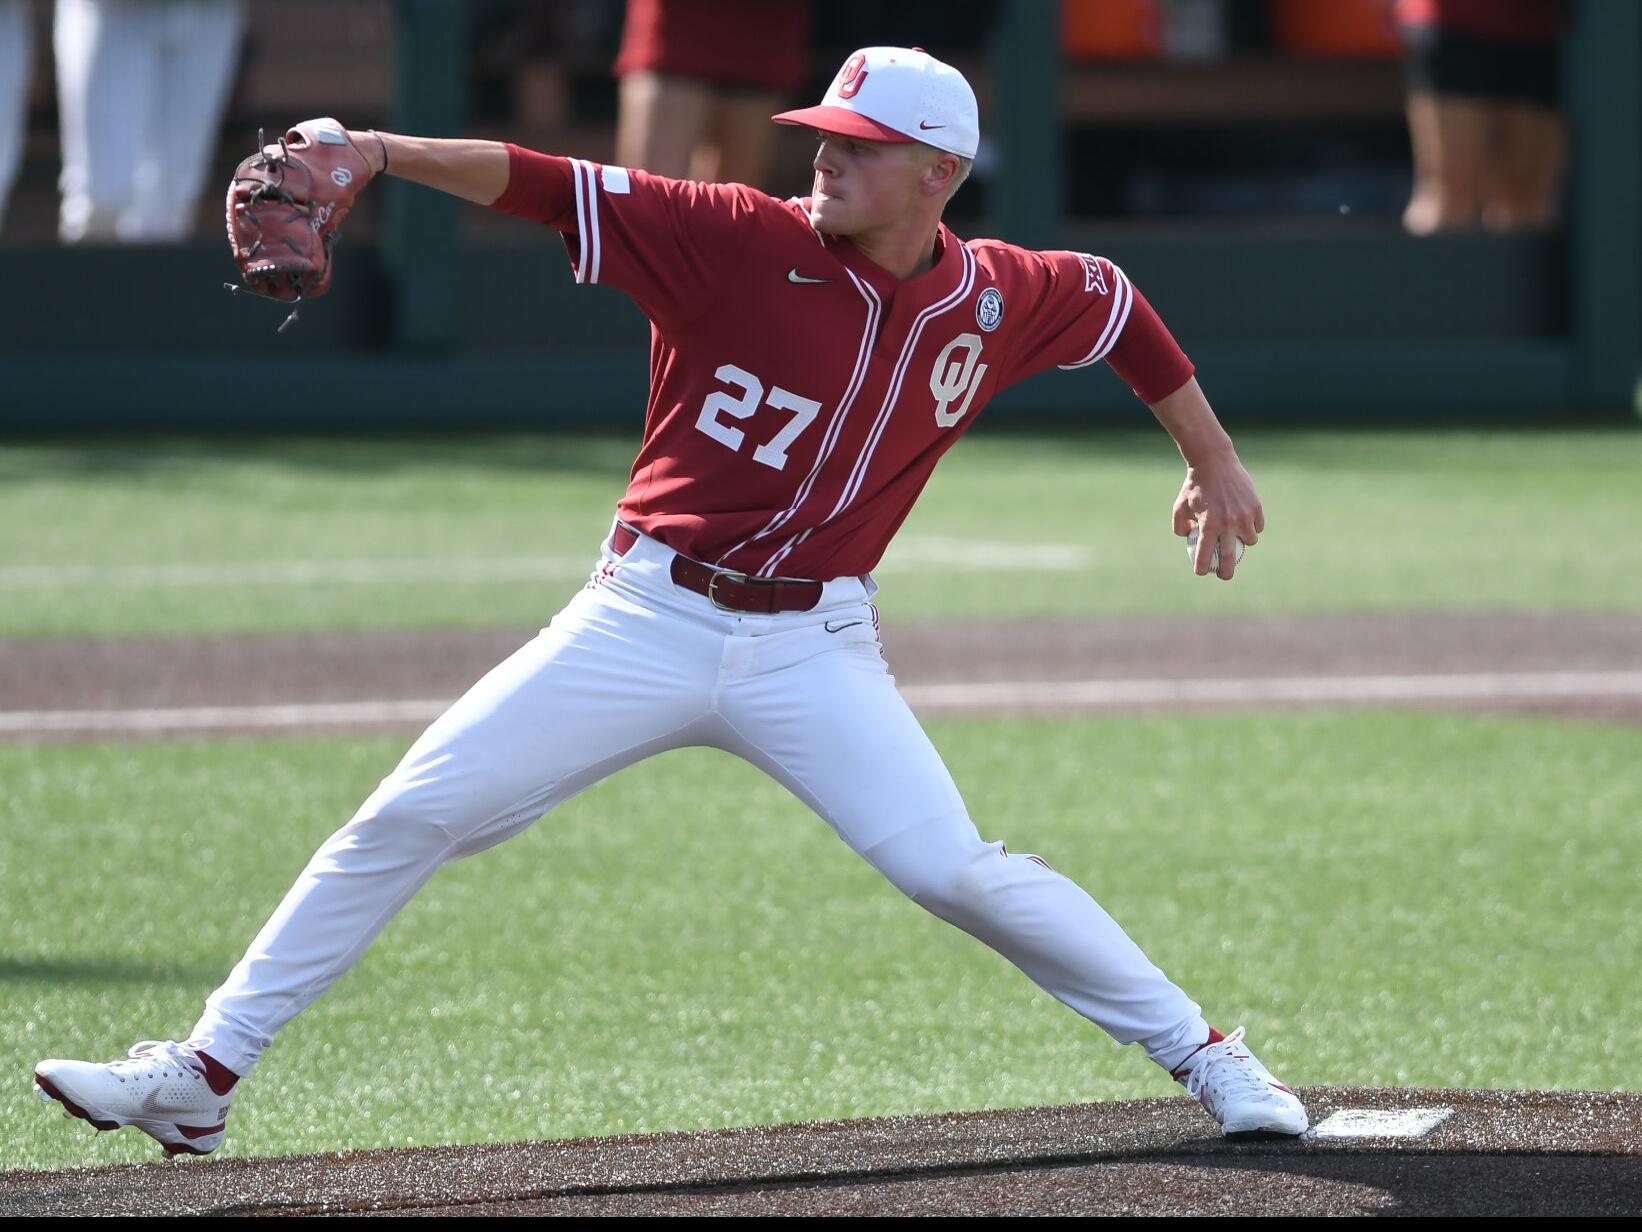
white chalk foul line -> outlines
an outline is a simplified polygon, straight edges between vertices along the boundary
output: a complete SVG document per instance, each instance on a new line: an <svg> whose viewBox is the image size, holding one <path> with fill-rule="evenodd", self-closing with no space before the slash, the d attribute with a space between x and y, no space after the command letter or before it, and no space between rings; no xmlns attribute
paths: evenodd
<svg viewBox="0 0 1642 1232"><path fill-rule="evenodd" d="M159 731L294 727L391 722L427 722L442 713L454 699L414 699L397 701L379 700L344 703L328 703L134 709L14 711L0 713L0 733L43 733L69 731L132 733Z"/></svg>
<svg viewBox="0 0 1642 1232"><path fill-rule="evenodd" d="M939 684L911 685L901 690L911 706L982 709L1028 706L1124 707L1178 703L1229 703L1252 706L1281 703L1344 704L1348 703L1523 699L1604 696L1642 696L1642 672L1561 672L1239 678L1207 678Z"/></svg>
<svg viewBox="0 0 1642 1232"><path fill-rule="evenodd" d="M937 568L1074 571L1088 567L1093 563L1093 554L1083 545L1058 543L1017 544L1008 542L911 535L896 539L886 552L882 568L893 571Z"/></svg>
<svg viewBox="0 0 1642 1232"><path fill-rule="evenodd" d="M16 590L91 587L111 589L162 589L272 585L285 587L326 584L365 584L389 582L507 582L579 576L591 571L591 559L584 556L550 557L385 559L172 563L129 565L37 565L0 568L0 589Z"/></svg>
<svg viewBox="0 0 1642 1232"><path fill-rule="evenodd" d="M354 559L247 562L183 562L140 564L43 564L0 567L0 591L85 588L114 589L170 589L200 587L350 585L384 583L504 583L585 577L596 564L596 553L568 555L482 558ZM890 572L919 572L937 569L1077 571L1092 563L1088 549L1080 545L1048 543L1019 544L1000 541L909 536L895 542L883 566Z"/></svg>
<svg viewBox="0 0 1642 1232"><path fill-rule="evenodd" d="M1570 672L1211 679L1094 680L1059 682L999 682L907 685L900 692L917 709L985 713L1003 709L1048 707L1096 710L1177 703L1229 703L1244 707L1289 703L1339 705L1388 702L1475 701L1642 696L1642 672ZM131 709L0 711L0 733L103 732L112 734L191 730L277 728L393 722L427 722L444 711L451 699L410 699L330 703Z"/></svg>

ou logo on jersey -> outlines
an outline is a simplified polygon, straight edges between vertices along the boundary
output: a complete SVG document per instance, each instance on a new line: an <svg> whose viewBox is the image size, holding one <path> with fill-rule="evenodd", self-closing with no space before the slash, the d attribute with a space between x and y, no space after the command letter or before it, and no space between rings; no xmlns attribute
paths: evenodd
<svg viewBox="0 0 1642 1232"><path fill-rule="evenodd" d="M987 371L987 364L978 363L984 342L977 333L964 333L953 338L942 350L936 360L930 377L930 389L936 400L935 419L937 426L944 428L955 426L967 411ZM961 396L962 402L954 409L950 408Z"/></svg>

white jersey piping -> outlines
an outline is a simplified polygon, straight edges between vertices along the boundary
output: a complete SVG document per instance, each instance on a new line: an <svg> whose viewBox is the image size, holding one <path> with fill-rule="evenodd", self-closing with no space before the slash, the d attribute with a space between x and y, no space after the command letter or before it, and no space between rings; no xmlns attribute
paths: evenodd
<svg viewBox="0 0 1642 1232"><path fill-rule="evenodd" d="M1118 266L1110 264L1116 278L1116 289L1108 320L1093 349L1083 358L1073 363L1056 366L1064 370L1070 370L1087 366L1105 358L1120 337L1133 303L1133 289L1126 276Z"/></svg>
<svg viewBox="0 0 1642 1232"><path fill-rule="evenodd" d="M577 284L585 283L590 251L586 210L583 192L584 174L582 160L570 159L570 163L573 176L573 184L577 221L576 228L580 250L574 276Z"/></svg>
<svg viewBox="0 0 1642 1232"><path fill-rule="evenodd" d="M872 286L845 267L845 271L867 304L866 318L851 379L825 434L812 467L788 508L771 519L764 527L719 556L714 563L720 566L733 555L762 537L776 531L793 517L810 494L823 466L828 459L840 436L845 419L862 387L869 367L871 350L882 308L881 299Z"/></svg>
<svg viewBox="0 0 1642 1232"><path fill-rule="evenodd" d="M793 537L772 555L758 571L759 576L773 576L775 570L813 531L835 519L859 493L872 457L889 421L907 369L925 326L936 317L950 310L966 298L974 283L976 264L973 254L967 247L960 246L964 269L957 287L944 298L924 308L911 326L894 369L889 388L864 448L856 463L835 507L821 522Z"/></svg>
<svg viewBox="0 0 1642 1232"><path fill-rule="evenodd" d="M598 211L598 176L592 164L586 160L570 159L574 180L577 216L577 230L580 240L581 251L575 275L576 283L595 283L599 282L601 251L600 225Z"/></svg>

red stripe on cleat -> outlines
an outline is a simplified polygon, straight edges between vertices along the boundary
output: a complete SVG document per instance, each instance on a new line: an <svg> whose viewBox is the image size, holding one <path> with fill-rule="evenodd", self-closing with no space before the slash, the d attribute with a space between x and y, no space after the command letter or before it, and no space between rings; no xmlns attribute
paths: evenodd
<svg viewBox="0 0 1642 1232"><path fill-rule="evenodd" d="M191 1139L196 1139L224 1131L225 1123L207 1127L199 1127L176 1125L175 1129L182 1135Z"/></svg>
<svg viewBox="0 0 1642 1232"><path fill-rule="evenodd" d="M63 1096L50 1081L35 1073L35 1083L52 1098L60 1103L72 1115L88 1122L100 1131L111 1131L120 1128L118 1122L108 1121L100 1121L93 1118L84 1110Z"/></svg>
<svg viewBox="0 0 1642 1232"><path fill-rule="evenodd" d="M210 1154L210 1150L204 1150L185 1144L161 1143L167 1157L182 1154L201 1156Z"/></svg>

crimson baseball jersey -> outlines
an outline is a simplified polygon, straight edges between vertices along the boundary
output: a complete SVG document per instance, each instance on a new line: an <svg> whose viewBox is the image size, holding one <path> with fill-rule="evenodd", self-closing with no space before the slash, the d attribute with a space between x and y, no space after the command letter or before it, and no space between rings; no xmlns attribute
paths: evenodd
<svg viewBox="0 0 1642 1232"><path fill-rule="evenodd" d="M822 579L866 573L875 567L939 461L999 389L1052 366L1077 369L1106 359L1148 403L1183 386L1194 368L1120 269L1105 258L1065 251L1039 252L992 240L961 241L942 224L933 269L904 281L876 265L845 238L819 233L810 222L807 199L777 200L749 187L683 181L510 147L511 182L493 208L546 223L562 232L577 282L610 284L629 294L652 321L649 398L642 445L618 509L621 519L693 559L756 576Z"/></svg>

